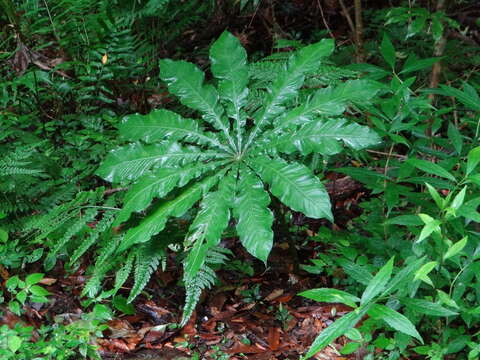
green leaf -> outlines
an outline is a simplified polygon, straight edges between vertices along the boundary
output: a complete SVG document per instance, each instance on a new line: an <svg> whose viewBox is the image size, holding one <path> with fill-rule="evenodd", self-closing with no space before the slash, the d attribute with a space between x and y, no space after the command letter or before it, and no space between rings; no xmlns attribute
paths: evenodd
<svg viewBox="0 0 480 360"><path fill-rule="evenodd" d="M476 147L469 151L467 158L467 162L466 175L470 175L480 162L480 146Z"/></svg>
<svg viewBox="0 0 480 360"><path fill-rule="evenodd" d="M194 147L183 147L176 142L172 143L165 143L146 146L138 143L134 143L111 151L96 173L107 181L116 183L121 182L132 181L140 177L153 167L183 165L201 160L220 158L225 157L225 153L219 152L202 151Z"/></svg>
<svg viewBox="0 0 480 360"><path fill-rule="evenodd" d="M157 198L161 199L176 187L183 187L191 180L198 177L204 173L215 169L225 162L218 162L189 164L181 168L175 167L170 168L166 167L160 169L150 174L145 175L134 185L130 189L127 193L124 200L124 205L122 209L118 214L114 225L117 226L121 223L127 220L132 212L138 212L146 209L153 199Z"/></svg>
<svg viewBox="0 0 480 360"><path fill-rule="evenodd" d="M457 303L450 297L450 295L441 290L437 289L437 294L439 299L442 304L446 304L448 306L453 307L457 309L459 309L459 307Z"/></svg>
<svg viewBox="0 0 480 360"><path fill-rule="evenodd" d="M369 310L368 315L374 318L381 319L394 329L403 333L410 336L414 337L423 343L423 339L418 332L415 327L408 318L392 309L386 306L378 304L373 304Z"/></svg>
<svg viewBox="0 0 480 360"><path fill-rule="evenodd" d="M391 280L386 286L385 290L383 291L382 295L388 295L399 289L407 283L407 282L412 281L415 273L423 265L424 258L422 258L414 261L408 265L403 267Z"/></svg>
<svg viewBox="0 0 480 360"><path fill-rule="evenodd" d="M417 56L409 56L402 69L399 74L405 74L432 67L433 65L434 64L442 59L441 57L433 58L419 59L415 57Z"/></svg>
<svg viewBox="0 0 480 360"><path fill-rule="evenodd" d="M422 230L417 241L415 242L419 243L421 242L428 237L434 232L440 233L440 228L441 222L440 220L436 220L429 216L429 215L420 213L422 214L418 214L418 215L422 220L425 224L425 225Z"/></svg>
<svg viewBox="0 0 480 360"><path fill-rule="evenodd" d="M452 202L450 206L455 210L457 210L463 205L466 193L467 188L466 186L462 188L462 189L455 197Z"/></svg>
<svg viewBox="0 0 480 360"><path fill-rule="evenodd" d="M11 292L16 289L19 285L20 281L19 277L17 275L13 275L15 276L11 276L6 282L5 285L8 291Z"/></svg>
<svg viewBox="0 0 480 360"><path fill-rule="evenodd" d="M36 296L46 296L50 295L49 291L48 291L42 287L37 285L34 285L30 287L29 290L31 293L32 294Z"/></svg>
<svg viewBox="0 0 480 360"><path fill-rule="evenodd" d="M254 170L258 172L263 180L270 184L270 191L286 205L295 211L301 212L307 216L313 218L326 218L333 222L333 216L331 210L331 206L328 194L323 186L316 176L315 177L307 167L298 163L293 163L289 164L278 158L274 159L264 157L260 157L251 161Z"/></svg>
<svg viewBox="0 0 480 360"><path fill-rule="evenodd" d="M192 243L194 244L185 261L185 272L184 276L188 279L193 279L197 274L204 263L206 257L207 251L210 247L216 246L220 242L221 236L227 226L230 217L229 208L231 201L231 194L228 187L220 186L218 191L209 193L205 196L200 205L200 209L192 224L189 229L189 233L185 241L187 245Z"/></svg>
<svg viewBox="0 0 480 360"><path fill-rule="evenodd" d="M433 37L435 41L439 41L441 38L443 34L444 27L441 21L438 16L433 16L431 20L431 28Z"/></svg>
<svg viewBox="0 0 480 360"><path fill-rule="evenodd" d="M366 286L371 282L373 278L372 274L365 269L365 267L352 262L344 258L340 258L336 260L343 269L348 275L358 282Z"/></svg>
<svg viewBox="0 0 480 360"><path fill-rule="evenodd" d="M134 315L135 313L135 307L131 304L127 303L127 299L123 296L119 295L113 297L112 302L113 307L124 314L129 315Z"/></svg>
<svg viewBox="0 0 480 360"><path fill-rule="evenodd" d="M388 63L393 70L395 66L396 56L396 54L395 49L387 34L384 34L384 36L380 47L380 51L385 61Z"/></svg>
<svg viewBox="0 0 480 360"><path fill-rule="evenodd" d="M128 230L118 250L120 252L130 248L132 245L149 241L151 237L157 234L163 230L169 217L177 217L182 215L194 205L202 196L207 191L218 182L221 173L209 177L186 188L173 199L162 203L137 226Z"/></svg>
<svg viewBox="0 0 480 360"><path fill-rule="evenodd" d="M408 158L407 163L427 173L437 176L443 177L455 182L456 178L450 173L442 167L439 165L426 160L413 158Z"/></svg>
<svg viewBox="0 0 480 360"><path fill-rule="evenodd" d="M267 146L276 146L281 151L287 153L298 151L305 155L315 152L325 155L333 155L340 152L342 148L339 141L343 141L348 146L356 150L379 144L381 141L380 137L370 128L353 123L349 123L344 119L337 119L328 121L313 121L303 126L292 134L287 133L271 141Z"/></svg>
<svg viewBox="0 0 480 360"><path fill-rule="evenodd" d="M400 302L408 308L422 314L433 316L441 316L441 317L458 315L458 313L450 310L443 307L439 304L428 301L422 299L400 298Z"/></svg>
<svg viewBox="0 0 480 360"><path fill-rule="evenodd" d="M452 245L447 251L444 255L443 258L445 260L456 255L461 252L466 245L468 241L468 236L465 236L464 238L457 242Z"/></svg>
<svg viewBox="0 0 480 360"><path fill-rule="evenodd" d="M130 141L142 140L148 143L152 143L168 139L168 141L178 141L182 140L193 143L202 144L207 144L228 151L229 149L212 136L203 132L196 120L185 118L169 110L162 109L160 110L155 110L146 115L136 114L130 115L125 117L119 127L119 131L123 138Z"/></svg>
<svg viewBox="0 0 480 360"><path fill-rule="evenodd" d="M93 309L93 313L96 319L103 321L107 320L111 320L113 318L112 313L109 307L105 305L101 304L96 304Z"/></svg>
<svg viewBox="0 0 480 360"><path fill-rule="evenodd" d="M435 202L440 210L443 210L445 206L445 202L443 198L440 195L435 188L428 183L425 183L430 194L432 198Z"/></svg>
<svg viewBox="0 0 480 360"><path fill-rule="evenodd" d="M460 132L454 124L450 122L448 128L448 132L447 130L448 137L458 155L461 155L463 144L463 140L462 136Z"/></svg>
<svg viewBox="0 0 480 360"><path fill-rule="evenodd" d="M27 297L27 292L24 288L24 290L22 290L15 295L15 298L23 305L24 305Z"/></svg>
<svg viewBox="0 0 480 360"><path fill-rule="evenodd" d="M299 295L319 302L336 303L342 303L349 306L354 308L358 306L355 304L361 300L359 298L344 291L339 290L330 288L319 288L305 291L298 294Z"/></svg>
<svg viewBox="0 0 480 360"><path fill-rule="evenodd" d="M246 116L242 109L246 104L248 93L248 77L247 54L245 50L238 39L226 30L213 44L210 49L211 71L216 78L220 79L218 87L219 93L221 98L228 101L226 108L227 115L235 120L235 129L237 137L237 144L240 149L242 145L242 134L246 120Z"/></svg>
<svg viewBox="0 0 480 360"><path fill-rule="evenodd" d="M156 271L161 261L166 259L166 247L172 242L167 237L163 237L154 242L151 242L140 247L136 247L135 252L134 279L134 283L126 303L131 303L141 292L145 287L150 279L154 271Z"/></svg>
<svg viewBox="0 0 480 360"><path fill-rule="evenodd" d="M340 354L345 355L351 354L355 352L358 348L360 348L362 344L358 342L349 342L345 346L344 345L340 351Z"/></svg>
<svg viewBox="0 0 480 360"><path fill-rule="evenodd" d="M393 267L394 258L392 257L378 272L369 283L367 287L363 293L361 299L361 305L366 304L372 300L383 291L386 285L390 279L392 273Z"/></svg>
<svg viewBox="0 0 480 360"><path fill-rule="evenodd" d="M22 340L19 336L14 335L12 336L8 336L7 340L8 342L8 348L12 353L16 353L20 348L23 341Z"/></svg>
<svg viewBox="0 0 480 360"><path fill-rule="evenodd" d="M333 52L334 46L334 42L330 39L325 39L315 44L310 45L303 48L290 57L287 67L282 70L278 75L270 88L270 92L267 96L264 105L258 113L254 115L255 125L248 138L247 146L257 137L259 131L269 124L271 119L282 113L285 108L281 105L297 96L299 88L303 85L305 77L305 73L315 70L319 65L322 58L328 56Z"/></svg>
<svg viewBox="0 0 480 360"><path fill-rule="evenodd" d="M266 263L269 254L273 245L273 233L272 229L273 215L268 206L270 202L270 196L264 189L263 183L252 173L245 168L240 171L240 177L237 189L237 192L234 204L234 216L237 220L236 229L242 244L250 254Z"/></svg>
<svg viewBox="0 0 480 360"><path fill-rule="evenodd" d="M477 222L480 222L480 214L477 210L477 209L480 204L480 197L478 197L468 201L460 207L460 208L457 213L459 215Z"/></svg>
<svg viewBox="0 0 480 360"><path fill-rule="evenodd" d="M390 225L395 225L414 226L418 226L424 224L418 215L400 215L395 217L394 217L385 221L385 224Z"/></svg>
<svg viewBox="0 0 480 360"><path fill-rule="evenodd" d="M423 279L437 266L438 262L436 261L432 261L423 265L420 269L415 272L414 281L419 279Z"/></svg>
<svg viewBox="0 0 480 360"><path fill-rule="evenodd" d="M22 309L19 302L17 301L10 301L8 305L9 310L15 314L19 316L21 315L21 311Z"/></svg>
<svg viewBox="0 0 480 360"><path fill-rule="evenodd" d="M37 283L44 278L44 274L40 273L35 273L27 276L25 280L27 286L29 286L33 285Z"/></svg>
<svg viewBox="0 0 480 360"><path fill-rule="evenodd" d="M343 114L349 102L361 103L365 104L377 94L381 88L381 84L372 81L358 79L360 80L349 80L335 87L329 87L318 90L315 94L301 105L281 115L276 119L274 131L291 127L293 125L301 125L307 123L312 120L317 116L337 116Z"/></svg>
<svg viewBox="0 0 480 360"><path fill-rule="evenodd" d="M444 85L440 85L440 90L435 92L442 95L455 97L463 104L470 109L476 111L480 111L480 98L478 94L474 88L465 82L463 91L459 89Z"/></svg>
<svg viewBox="0 0 480 360"><path fill-rule="evenodd" d="M169 91L180 99L181 103L195 110L202 112L204 120L208 122L218 130L223 130L226 135L228 132L228 123L227 119L223 117L223 109L219 102L219 96L215 88L211 85L204 85L204 74L198 67L191 63L184 61L174 61L169 59L159 60L161 79L167 83Z"/></svg>
<svg viewBox="0 0 480 360"><path fill-rule="evenodd" d="M9 235L7 231L1 228L0 229L0 243L6 243L8 241Z"/></svg>
<svg viewBox="0 0 480 360"><path fill-rule="evenodd" d="M369 308L359 308L345 315L339 319L322 331L316 339L315 339L306 355L303 358L305 359L313 356L331 343L337 338L345 334L349 329L354 327L361 319L365 314Z"/></svg>

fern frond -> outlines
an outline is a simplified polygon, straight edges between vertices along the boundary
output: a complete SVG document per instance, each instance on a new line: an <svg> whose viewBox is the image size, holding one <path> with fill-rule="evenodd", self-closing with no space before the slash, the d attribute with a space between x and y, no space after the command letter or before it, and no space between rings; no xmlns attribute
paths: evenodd
<svg viewBox="0 0 480 360"><path fill-rule="evenodd" d="M208 249L205 261L194 277L184 276L184 280L186 292L186 298L182 316L181 326L185 326L197 305L203 290L211 288L215 283L217 278L215 272L212 268L212 266L217 266L226 263L231 252L227 249L217 246Z"/></svg>
<svg viewBox="0 0 480 360"><path fill-rule="evenodd" d="M160 263L160 261L166 257L166 247L168 244L167 240L163 240L157 245L147 244L141 247L136 254L134 274L134 284L127 301L132 302L140 293L147 284L153 272L156 270Z"/></svg>
<svg viewBox="0 0 480 360"><path fill-rule="evenodd" d="M121 268L117 271L115 276L114 293L118 292L118 291L124 284L127 280L130 274L133 267L133 263L136 255L136 252L132 251L131 250L125 262Z"/></svg>
<svg viewBox="0 0 480 360"><path fill-rule="evenodd" d="M112 211L108 211L104 213L104 214L102 219L97 223L95 227L85 239L80 244L72 255L70 259L70 266L74 263L92 246L93 246L98 239L100 235L104 232L110 227L113 222L115 213Z"/></svg>

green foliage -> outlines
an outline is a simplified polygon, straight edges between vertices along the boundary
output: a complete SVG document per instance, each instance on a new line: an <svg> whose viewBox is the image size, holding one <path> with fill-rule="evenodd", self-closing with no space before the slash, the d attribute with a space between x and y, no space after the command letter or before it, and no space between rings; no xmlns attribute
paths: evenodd
<svg viewBox="0 0 480 360"><path fill-rule="evenodd" d="M187 294L186 316L190 314L202 288L209 287L213 281L213 274L207 265L209 251L217 246L232 214L237 221L237 231L243 244L249 253L266 263L273 241L273 216L269 207L270 197L264 186L268 185L271 193L292 209L313 218L325 218L333 220L328 196L319 179L304 165L291 157L284 159L282 154L298 153L307 155L313 152L325 155L341 152L340 141L356 150L379 143L380 139L373 131L340 118L347 104L358 96L354 91L363 86L376 88L369 83L358 80L335 87L319 90L304 104L295 107L293 102L304 82L307 73L316 70L321 59L333 52L333 41L325 40L303 48L291 56L276 78L261 95L263 106L248 108L248 69L246 52L232 34L225 32L210 48L211 70L217 81L216 86L204 83L204 73L193 64L184 61L160 60L160 76L167 84L170 92L178 97L181 103L200 113L203 120L188 119L165 109L155 111L147 115L126 116L119 128L121 137L133 143L112 151L98 171L99 176L115 183L135 182L125 197L126 202L116 221L117 225L129 219L132 213L145 210L154 198L165 199L150 208L146 217L138 225L129 228L121 242L119 251L130 249L135 245L148 242L164 230L169 217L180 217L201 200L200 207L184 241L185 260L184 265ZM290 144L286 144L285 138L295 140ZM172 196L168 197L174 188L179 188ZM367 98L374 96L374 90Z"/></svg>
<svg viewBox="0 0 480 360"><path fill-rule="evenodd" d="M6 282L6 289L10 294L11 299L8 305L10 310L19 316L22 312L22 307L27 301L31 302L42 303L48 302L47 297L50 293L41 286L37 285L44 276L44 274L38 273L28 275L23 281L17 276L10 277Z"/></svg>
<svg viewBox="0 0 480 360"><path fill-rule="evenodd" d="M102 337L102 332L106 329L106 325L101 325L99 320L96 319L93 313L83 315L83 317L65 325L60 322L52 327L43 326L35 331L36 341L32 341L32 337L34 333L33 327L24 327L18 323L12 330L6 325L0 326L0 354L3 359L22 360L39 359L52 360L57 359L61 360L85 358L88 359L102 359L97 351L97 346L91 343L93 338Z"/></svg>

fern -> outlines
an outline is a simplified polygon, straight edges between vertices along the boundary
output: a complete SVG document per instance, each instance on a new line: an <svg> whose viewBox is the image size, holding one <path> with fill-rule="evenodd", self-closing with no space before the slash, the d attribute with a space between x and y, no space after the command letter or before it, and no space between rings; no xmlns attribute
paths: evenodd
<svg viewBox="0 0 480 360"><path fill-rule="evenodd" d="M149 244L146 245L141 247L138 251L135 258L134 275L134 284L127 301L130 302L134 300L137 297L147 284L153 272L156 270L162 259L165 259L166 255L164 246L157 247L153 247Z"/></svg>
<svg viewBox="0 0 480 360"><path fill-rule="evenodd" d="M212 266L218 266L226 263L231 252L227 249L218 246L209 248L206 254L205 261L197 272L195 276L190 276L189 272L185 272L184 277L184 282L186 293L186 299L181 322L181 326L185 326L197 305L203 290L211 288L215 283L217 278L215 272ZM188 261L184 263L188 267Z"/></svg>
<svg viewBox="0 0 480 360"><path fill-rule="evenodd" d="M0 159L0 178L10 176L8 177L19 175L39 175L42 171L38 169L33 169L28 167L33 162L28 159L32 156L36 148L42 144L40 143L35 143L35 144L18 147L13 151L7 153L4 157Z"/></svg>

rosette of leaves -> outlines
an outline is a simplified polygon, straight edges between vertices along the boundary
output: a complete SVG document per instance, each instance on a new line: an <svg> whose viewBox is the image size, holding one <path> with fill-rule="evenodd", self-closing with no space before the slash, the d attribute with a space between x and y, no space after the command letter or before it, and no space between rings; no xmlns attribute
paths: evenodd
<svg viewBox="0 0 480 360"><path fill-rule="evenodd" d="M294 159L296 154L304 156L314 153L332 155L342 151L342 143L356 150L379 143L379 137L367 127L350 122L341 117L349 101L364 101L375 94L376 90L365 81L352 80L334 88L329 87L320 89L304 103L295 104L295 100L307 74L318 68L322 59L330 55L334 49L333 40L326 40L307 46L292 54L285 66L265 91L260 106L251 107L248 101L249 70L246 51L235 36L225 31L210 49L211 71L217 84L205 84L205 75L196 65L185 61L160 60L160 78L167 83L169 92L178 97L182 104L196 111L201 117L192 120L165 109L156 110L147 115L134 114L126 117L119 127L120 133L130 144L112 151L98 171L103 178L114 183L132 183L114 225L119 225L127 221L134 212L147 212L139 224L126 230L119 252L148 241L165 229L168 218L181 216L200 202L198 209L184 242L184 278L187 289L187 304L190 285L194 284L206 265L212 249L218 246L223 232L233 217L240 241L249 253L266 263L273 241L272 223L275 219L269 207L272 195L288 207L309 217L333 220L329 197L323 185L307 166ZM206 286L213 281L205 280Z"/></svg>

